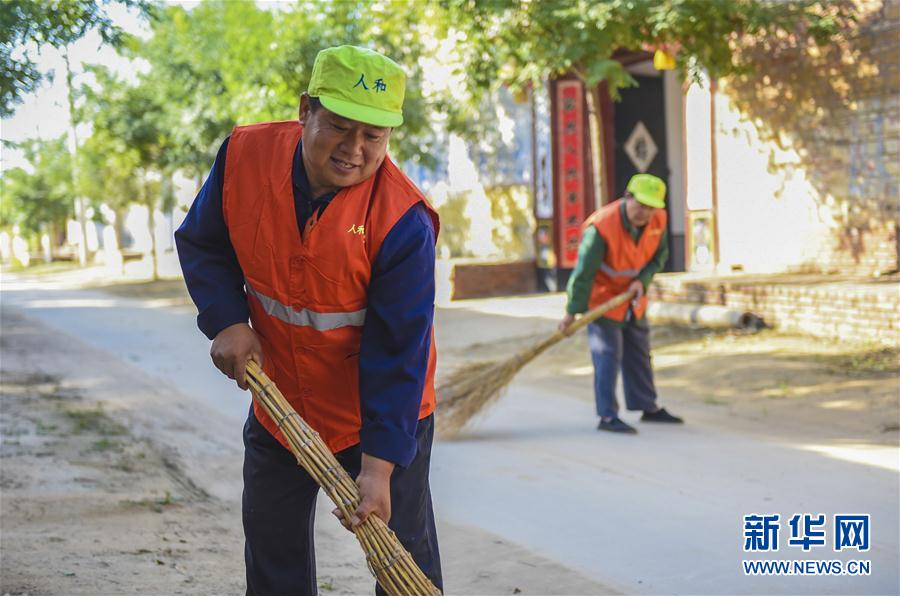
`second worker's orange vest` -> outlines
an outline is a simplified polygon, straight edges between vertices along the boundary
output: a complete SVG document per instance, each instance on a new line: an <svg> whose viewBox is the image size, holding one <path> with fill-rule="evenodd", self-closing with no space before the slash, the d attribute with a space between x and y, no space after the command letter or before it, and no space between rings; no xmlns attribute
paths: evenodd
<svg viewBox="0 0 900 596"><path fill-rule="evenodd" d="M667 215L664 209L655 210L637 242L633 240L622 219L621 211L622 198L604 206L591 215L584 224L584 229L593 224L606 245L605 257L596 275L588 307L593 308L627 290L631 282L636 279L643 267L649 263L655 254L663 233L666 229ZM603 317L623 322L630 304L625 303L607 312ZM634 318L640 318L646 310L648 302L645 294L633 309Z"/></svg>
<svg viewBox="0 0 900 596"><path fill-rule="evenodd" d="M387 233L412 206L422 201L430 213L437 236L439 218L420 191L387 157L373 176L359 184L340 190L315 224L309 223L302 239L297 228L292 180L293 157L303 129L296 120L235 127L228 143L223 190L223 210L227 229L245 278L252 325L263 345L264 369L298 413L317 431L333 453L359 443L360 413L358 362L372 266ZM433 412L435 407L434 377L436 354L432 330L428 368L419 411L420 420ZM276 423L254 402L255 416L283 444L287 445Z"/></svg>

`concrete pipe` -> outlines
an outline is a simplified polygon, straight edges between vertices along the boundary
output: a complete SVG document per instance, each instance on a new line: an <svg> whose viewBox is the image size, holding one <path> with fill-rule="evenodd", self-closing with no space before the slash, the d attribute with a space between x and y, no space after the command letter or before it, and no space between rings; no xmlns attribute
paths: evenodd
<svg viewBox="0 0 900 596"><path fill-rule="evenodd" d="M766 326L762 318L750 312L733 310L723 306L657 302L651 301L648 308L647 315L650 320L655 323L671 323L687 325L697 325L712 328L750 328L759 329Z"/></svg>

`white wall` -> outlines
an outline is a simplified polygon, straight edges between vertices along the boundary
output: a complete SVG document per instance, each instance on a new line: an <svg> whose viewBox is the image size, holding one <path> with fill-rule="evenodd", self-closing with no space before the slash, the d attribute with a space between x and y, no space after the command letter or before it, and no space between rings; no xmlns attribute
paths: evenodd
<svg viewBox="0 0 900 596"><path fill-rule="evenodd" d="M711 209L713 175L717 185L719 256L718 272L725 273L737 270L751 272L778 272L815 261L830 240L831 219L827 210L819 208L819 197L800 165L799 157L794 151L760 139L755 127L733 106L723 90L726 82L719 81L719 91L715 94L717 171L711 172L711 98L707 80L700 84L692 84L685 95L686 172L687 206L690 210Z"/></svg>
<svg viewBox="0 0 900 596"><path fill-rule="evenodd" d="M685 230L684 154L683 121L683 96L682 85L677 71L665 71L663 76L665 109L667 155L669 171L669 179L668 196L670 216L670 225L673 234L683 234Z"/></svg>
<svg viewBox="0 0 900 596"><path fill-rule="evenodd" d="M724 94L719 92L715 97L718 167L717 176L720 246L720 271L728 271L739 266L745 271L775 272L815 260L831 237L829 231L831 221L827 210L818 208L818 194L800 166L799 156L792 149L781 149L774 143L761 141L752 122L747 121Z"/></svg>
<svg viewBox="0 0 900 596"><path fill-rule="evenodd" d="M688 89L685 98L685 139L686 153L684 157L686 166L686 205L689 210L712 209L712 186L710 141L711 137L710 122L710 102L709 81L705 80L700 84L694 83Z"/></svg>

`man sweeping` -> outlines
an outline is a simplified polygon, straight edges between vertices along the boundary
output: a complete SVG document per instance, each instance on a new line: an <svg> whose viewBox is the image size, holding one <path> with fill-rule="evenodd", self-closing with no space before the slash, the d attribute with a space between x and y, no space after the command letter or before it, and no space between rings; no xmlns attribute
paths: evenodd
<svg viewBox="0 0 900 596"><path fill-rule="evenodd" d="M206 181L175 237L186 283L198 310L198 326L212 340L211 357L219 369L246 390L245 367L250 359L260 363L300 416L312 426L359 485L361 501L351 519L340 519L346 527L357 526L370 514L383 518L431 581L441 588L441 567L429 486L430 455L433 433L435 351L433 333L435 239L439 229L438 217L422 194L386 155L392 129L403 122L404 71L390 59L370 50L345 45L321 51L315 60L307 93L300 99L299 120L236 127L222 146ZM295 462L278 427L259 406L253 407L243 428L245 444L243 514L248 595L315 594L317 590L313 530L318 484Z"/></svg>
<svg viewBox="0 0 900 596"><path fill-rule="evenodd" d="M645 293L655 274L662 270L668 257L665 202L666 184L657 176L637 173L629 182L623 197L603 207L590 216L584 224L577 262L568 282L566 314L559 324L561 330L567 329L579 314L597 306L626 291L635 292L632 300L608 311L604 316L588 326L588 336L594 371L594 385L597 414L600 418L598 430L635 435L638 431L619 417L615 391L618 372L622 370L625 401L628 410L642 411L641 422L680 423L684 421L658 406L650 357L649 330L645 317L648 301Z"/></svg>

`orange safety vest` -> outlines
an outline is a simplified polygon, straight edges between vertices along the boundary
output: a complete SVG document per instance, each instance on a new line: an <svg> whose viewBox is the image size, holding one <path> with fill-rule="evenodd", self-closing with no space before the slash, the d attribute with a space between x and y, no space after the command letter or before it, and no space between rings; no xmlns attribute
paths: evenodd
<svg viewBox="0 0 900 596"><path fill-rule="evenodd" d="M302 239L297 228L292 178L293 157L303 129L296 120L235 127L228 143L223 190L223 213L228 232L245 278L252 327L259 336L264 354L264 369L298 413L313 427L334 453L358 443L361 426L358 363L372 265L388 232L410 208L421 201L429 211L437 236L439 217L416 186L387 157L373 176L359 184L341 189L318 221L310 221ZM419 420L433 413L436 404L434 385L436 353L432 329L429 361L419 413ZM274 421L254 402L255 417L283 444L288 445Z"/></svg>
<svg viewBox="0 0 900 596"><path fill-rule="evenodd" d="M605 257L596 275L588 307L593 308L627 290L631 282L636 279L643 268L654 256L666 227L667 215L664 209L656 209L636 243L625 226L621 213L622 198L604 206L595 212L585 221L583 228L594 225L606 245ZM625 303L606 312L603 317L624 322L629 303ZM642 317L647 307L648 301L645 294L633 309L634 318Z"/></svg>

